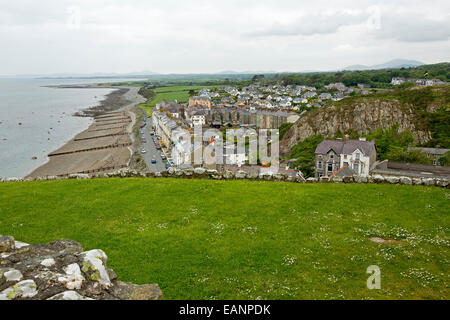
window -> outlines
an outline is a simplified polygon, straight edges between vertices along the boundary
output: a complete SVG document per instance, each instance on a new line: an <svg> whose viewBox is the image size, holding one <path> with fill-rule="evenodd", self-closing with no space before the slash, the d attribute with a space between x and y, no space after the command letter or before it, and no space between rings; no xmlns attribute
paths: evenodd
<svg viewBox="0 0 450 320"><path fill-rule="evenodd" d="M318 169L322 169L322 161L318 161L318 166L317 164Z"/></svg>
<svg viewBox="0 0 450 320"><path fill-rule="evenodd" d="M334 154L332 152L330 155L330 159L334 159Z"/></svg>
<svg viewBox="0 0 450 320"><path fill-rule="evenodd" d="M354 163L353 167L355 172L358 173L359 173L359 164L358 163Z"/></svg>
<svg viewBox="0 0 450 320"><path fill-rule="evenodd" d="M344 155L344 159L347 159L347 155Z"/></svg>
<svg viewBox="0 0 450 320"><path fill-rule="evenodd" d="M356 159L359 160L360 158L360 153L358 153L360 152L356 153Z"/></svg>
<svg viewBox="0 0 450 320"><path fill-rule="evenodd" d="M332 163L328 163L328 172L333 172L333 164Z"/></svg>

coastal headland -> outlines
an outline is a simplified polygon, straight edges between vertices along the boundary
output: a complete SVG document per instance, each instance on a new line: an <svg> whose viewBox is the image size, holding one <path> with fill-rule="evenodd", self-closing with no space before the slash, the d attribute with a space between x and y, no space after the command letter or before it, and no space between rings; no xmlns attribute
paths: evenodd
<svg viewBox="0 0 450 320"><path fill-rule="evenodd" d="M78 134L63 146L48 155L49 161L32 172L26 177L49 176L66 176L77 173L88 174L111 171L128 167L133 153L132 129L136 121L136 115L130 109L146 100L138 92L140 87L113 87L117 90L110 93L100 105L82 111L74 115L94 118L94 123L86 130ZM78 86L70 86L70 88L86 88L101 87L98 85L82 85ZM57 86L57 88L66 88L69 86Z"/></svg>

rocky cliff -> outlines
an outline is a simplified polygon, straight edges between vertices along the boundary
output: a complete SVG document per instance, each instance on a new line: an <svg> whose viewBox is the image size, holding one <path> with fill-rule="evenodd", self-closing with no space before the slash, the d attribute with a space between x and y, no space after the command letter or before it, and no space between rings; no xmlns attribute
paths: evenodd
<svg viewBox="0 0 450 320"><path fill-rule="evenodd" d="M431 139L431 132L423 128L418 121L416 114L417 109L414 105L396 100L387 100L368 98L363 99L355 99L348 103L337 103L325 106L318 110L312 111L305 114L300 118L284 136L280 144L280 153L285 156L288 155L292 147L315 134L319 134L325 137L335 137L338 132L344 133L350 130L356 131L361 135L370 133L379 128L387 128L393 125L398 124L401 131L408 128L412 133L416 143L425 143Z"/></svg>
<svg viewBox="0 0 450 320"><path fill-rule="evenodd" d="M12 236L0 236L0 300L154 300L162 298L161 290L157 284L138 285L117 280L117 275L106 266L107 258L106 254L100 249L84 251L80 244L71 240L61 240L46 244L32 245L16 241Z"/></svg>

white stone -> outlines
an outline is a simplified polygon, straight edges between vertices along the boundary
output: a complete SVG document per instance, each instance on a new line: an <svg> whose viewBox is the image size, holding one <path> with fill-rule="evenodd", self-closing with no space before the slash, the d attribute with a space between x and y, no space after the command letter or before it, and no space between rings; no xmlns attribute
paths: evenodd
<svg viewBox="0 0 450 320"><path fill-rule="evenodd" d="M424 185L429 186L434 186L435 184L435 179L433 178L425 178L422 180Z"/></svg>
<svg viewBox="0 0 450 320"><path fill-rule="evenodd" d="M0 293L0 300L12 300L18 298L32 298L38 293L36 283L32 280L25 280L20 282L13 286L6 289Z"/></svg>
<svg viewBox="0 0 450 320"><path fill-rule="evenodd" d="M206 171L206 169L202 168L195 168L194 171L195 174L201 175L205 173Z"/></svg>
<svg viewBox="0 0 450 320"><path fill-rule="evenodd" d="M399 179L398 177L388 176L385 178L387 182L391 184L395 184L399 183Z"/></svg>
<svg viewBox="0 0 450 320"><path fill-rule="evenodd" d="M79 255L83 258L83 262L87 264L87 266L91 267L98 272L98 280L100 284L104 287L111 287L111 282L108 273L106 269L107 256L101 249L95 249L90 251L84 252ZM83 267L84 269L84 264Z"/></svg>
<svg viewBox="0 0 450 320"><path fill-rule="evenodd" d="M86 297L85 297L81 295L75 291L65 291L65 292L55 295L47 299L48 300L94 300L94 299Z"/></svg>
<svg viewBox="0 0 450 320"><path fill-rule="evenodd" d="M46 267L50 267L54 265L55 265L55 260L51 258L47 259L46 259L41 262L41 266L42 265Z"/></svg>
<svg viewBox="0 0 450 320"><path fill-rule="evenodd" d="M66 288L70 290L77 289L81 289L81 287L85 279L81 272L81 270L78 264L74 263L64 268L64 270L67 276L63 276L58 278L58 281L63 284Z"/></svg>
<svg viewBox="0 0 450 320"><path fill-rule="evenodd" d="M400 177L400 183L404 185L412 185L412 179L408 177Z"/></svg>
<svg viewBox="0 0 450 320"><path fill-rule="evenodd" d="M240 169L237 173L236 171L235 177L238 179L243 179L247 177L247 173L245 171L241 170Z"/></svg>
<svg viewBox="0 0 450 320"><path fill-rule="evenodd" d="M28 244L23 242L17 241L15 241L15 248L18 249L28 246L30 245Z"/></svg>
<svg viewBox="0 0 450 320"><path fill-rule="evenodd" d="M14 269L11 269L3 273L4 278L5 276L6 281L20 281L23 277L22 273L18 270Z"/></svg>

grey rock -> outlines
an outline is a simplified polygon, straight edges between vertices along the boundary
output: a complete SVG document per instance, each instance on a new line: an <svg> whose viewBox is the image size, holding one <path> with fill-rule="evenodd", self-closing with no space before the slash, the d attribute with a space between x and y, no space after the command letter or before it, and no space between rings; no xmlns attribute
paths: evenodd
<svg viewBox="0 0 450 320"><path fill-rule="evenodd" d="M412 179L408 177L400 177L399 182L401 183L399 184L406 185L412 185Z"/></svg>
<svg viewBox="0 0 450 320"><path fill-rule="evenodd" d="M158 300L162 299L162 293L158 285L156 284L138 285L130 283L118 281L116 285L112 291L112 294L116 297L122 300Z"/></svg>
<svg viewBox="0 0 450 320"><path fill-rule="evenodd" d="M11 251L15 249L15 242L13 237L11 236L1 236L0 234L0 253L5 252Z"/></svg>
<svg viewBox="0 0 450 320"><path fill-rule="evenodd" d="M194 171L195 174L198 175L203 175L206 171L206 169L202 168L195 168Z"/></svg>
<svg viewBox="0 0 450 320"><path fill-rule="evenodd" d="M386 177L385 178L386 182L390 183L391 184L398 184L400 179L398 177L388 176Z"/></svg>
<svg viewBox="0 0 450 320"><path fill-rule="evenodd" d="M94 300L94 299L86 297L85 297L81 295L75 291L67 291L60 293L49 298L46 300Z"/></svg>

